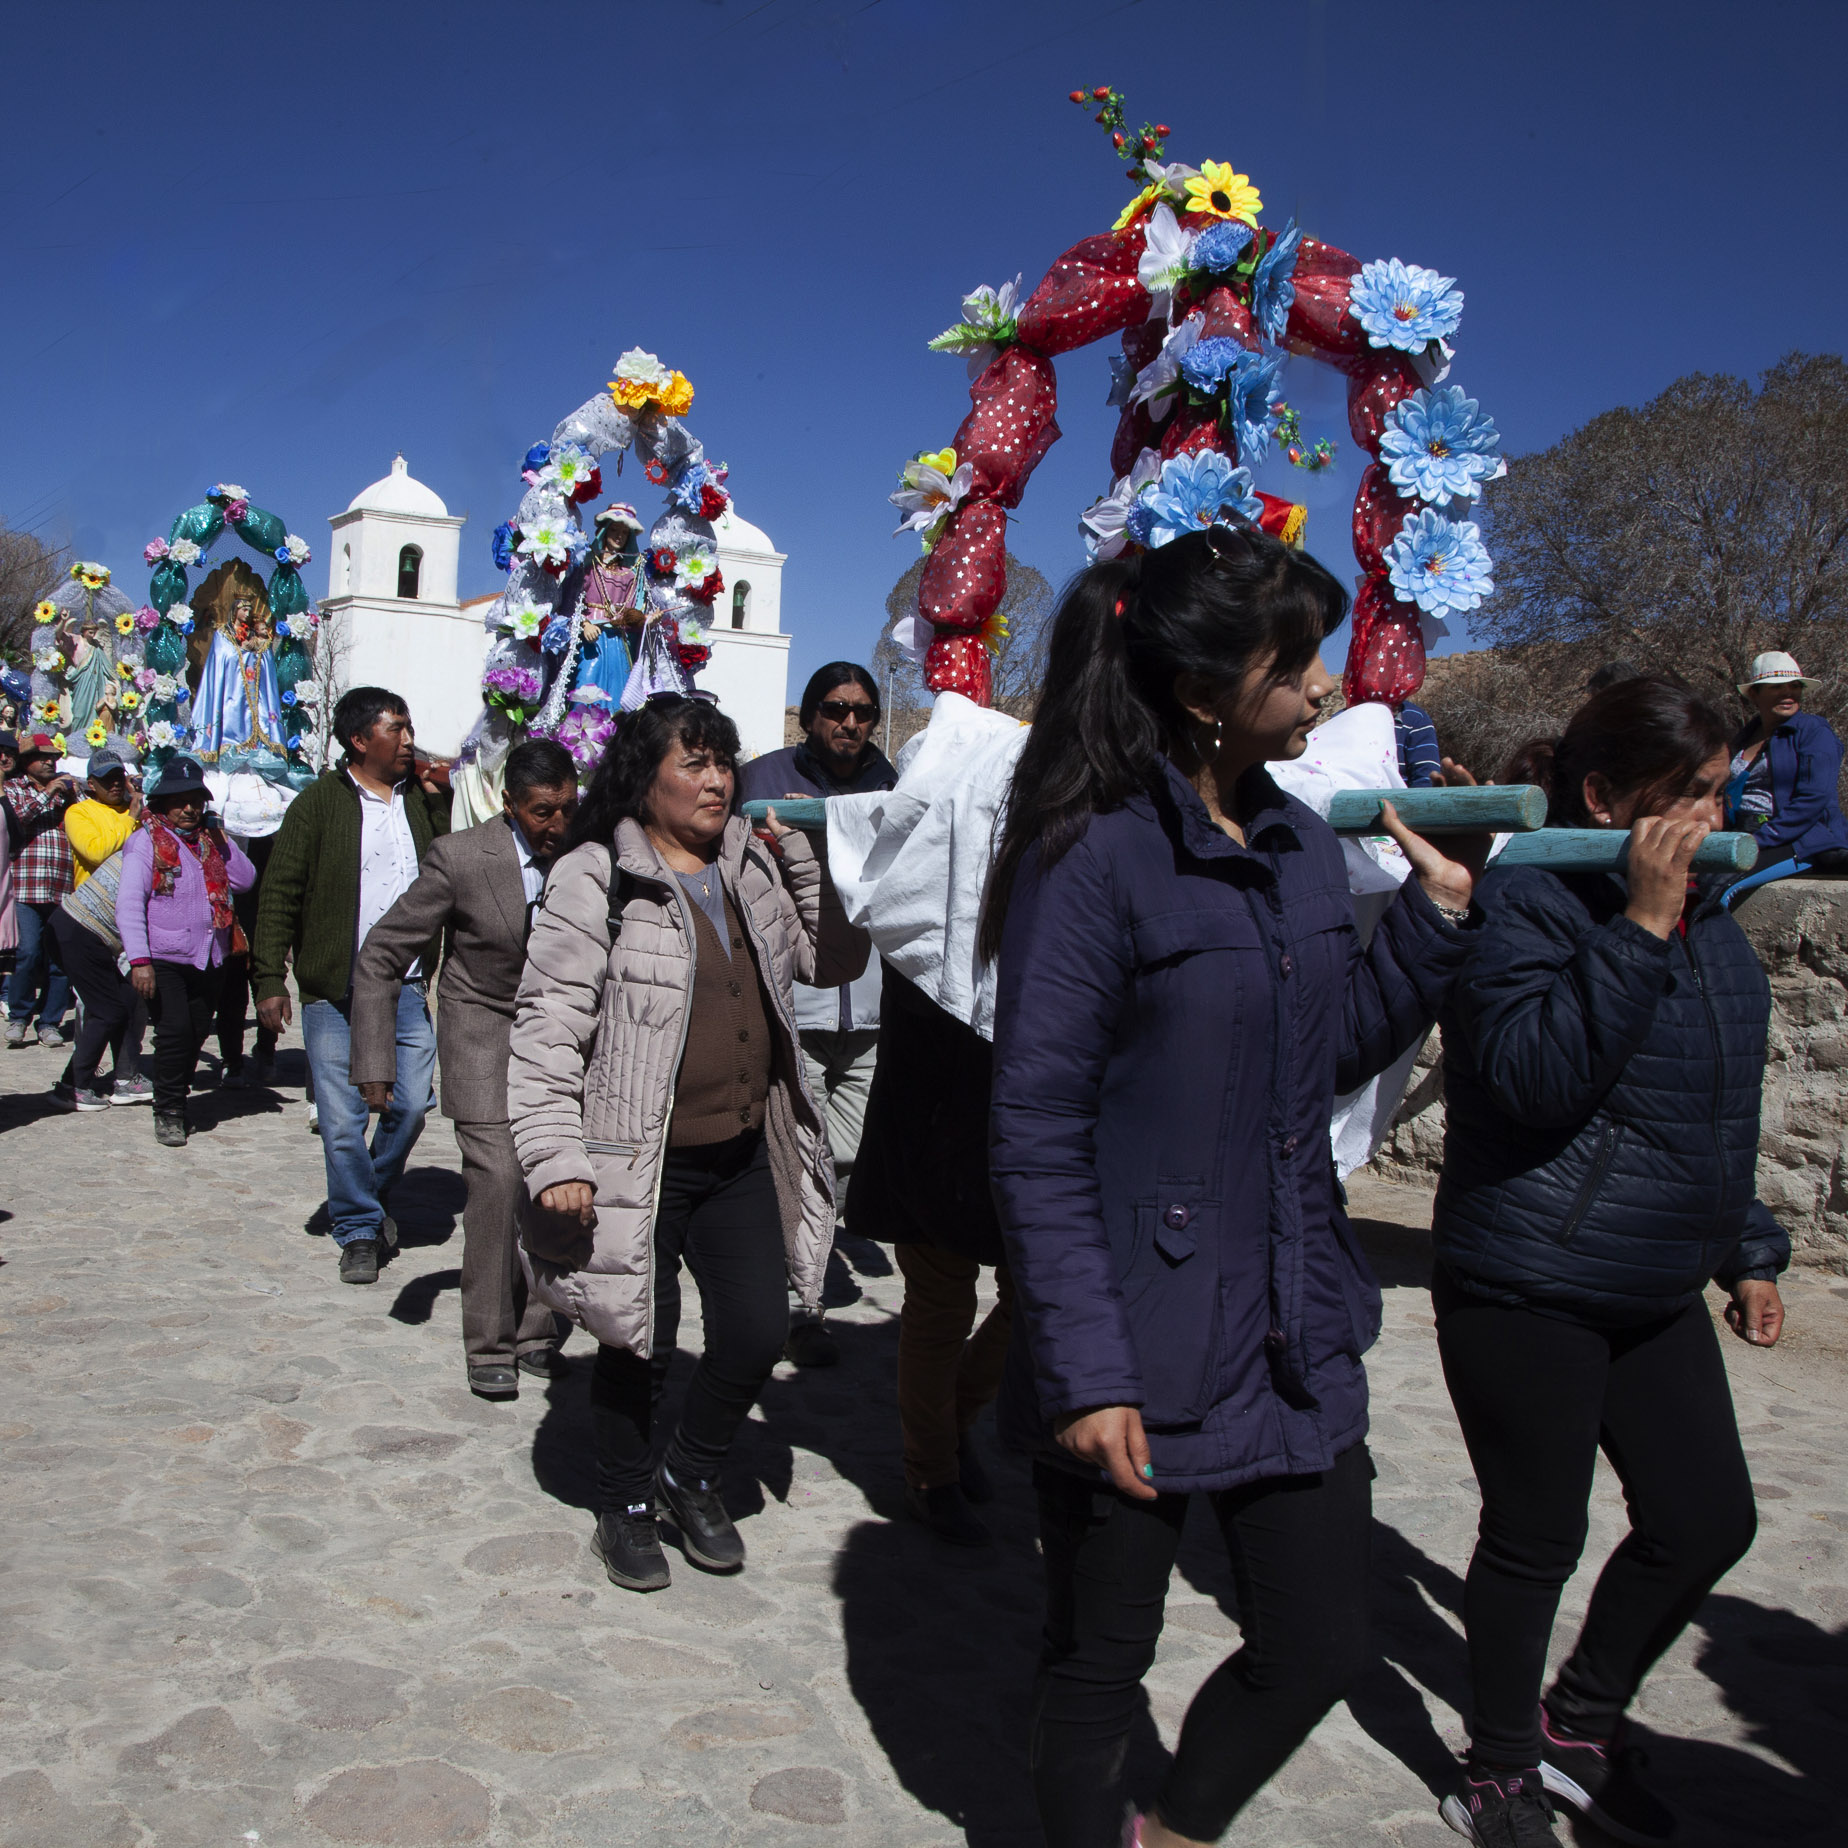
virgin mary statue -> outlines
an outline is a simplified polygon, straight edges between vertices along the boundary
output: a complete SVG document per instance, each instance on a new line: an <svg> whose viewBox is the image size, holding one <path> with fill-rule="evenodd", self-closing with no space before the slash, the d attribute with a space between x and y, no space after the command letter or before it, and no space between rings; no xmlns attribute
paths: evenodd
<svg viewBox="0 0 1848 1848"><path fill-rule="evenodd" d="M188 749L208 765L225 760L226 769L266 753L280 760L286 756L280 692L273 656L274 625L260 579L239 560L221 566L207 578L194 602L195 615L210 613L210 623L192 697Z"/></svg>

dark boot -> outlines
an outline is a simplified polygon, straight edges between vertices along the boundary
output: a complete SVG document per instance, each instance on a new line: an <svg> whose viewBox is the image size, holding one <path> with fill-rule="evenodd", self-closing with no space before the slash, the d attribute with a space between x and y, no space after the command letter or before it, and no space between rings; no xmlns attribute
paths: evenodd
<svg viewBox="0 0 1848 1848"><path fill-rule="evenodd" d="M187 1123L183 1116L156 1114L154 1120L154 1131L157 1144L164 1147L185 1147L188 1137Z"/></svg>

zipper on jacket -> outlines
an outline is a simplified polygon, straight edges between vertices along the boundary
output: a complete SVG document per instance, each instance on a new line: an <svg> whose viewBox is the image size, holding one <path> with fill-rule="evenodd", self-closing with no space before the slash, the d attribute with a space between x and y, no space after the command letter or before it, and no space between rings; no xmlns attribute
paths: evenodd
<svg viewBox="0 0 1848 1848"><path fill-rule="evenodd" d="M632 1169L641 1152L640 1145L587 1139L584 1144L587 1153L629 1157L628 1166Z"/></svg>
<svg viewBox="0 0 1848 1848"><path fill-rule="evenodd" d="M1723 1074L1723 1046L1711 999L1705 986L1696 954L1691 922L1683 940L1684 950L1708 1026L1713 1055L1713 1074L1710 1104L1710 1126L1718 1172L1723 1177L1725 1173L1725 1155L1720 1123ZM1723 1191L1720 1199L1716 1201L1713 1218L1709 1223L1710 1231L1719 1218L1724 1202ZM1706 1241L1703 1240L1703 1275Z"/></svg>
<svg viewBox="0 0 1848 1848"><path fill-rule="evenodd" d="M1561 1243L1569 1244L1591 1207L1614 1158L1620 1136L1620 1125L1608 1122L1601 1130L1597 1149L1590 1169L1579 1189L1561 1232Z"/></svg>

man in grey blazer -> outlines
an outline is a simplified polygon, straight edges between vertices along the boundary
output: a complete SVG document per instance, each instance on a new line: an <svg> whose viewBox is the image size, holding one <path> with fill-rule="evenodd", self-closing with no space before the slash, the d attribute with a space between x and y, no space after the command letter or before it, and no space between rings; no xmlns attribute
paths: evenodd
<svg viewBox="0 0 1848 1848"><path fill-rule="evenodd" d="M525 1188L508 1121L506 1082L510 1035L531 913L577 805L576 767L566 750L551 741L529 740L511 750L505 765L503 816L433 841L415 880L367 934L356 964L351 1015L350 1080L374 1109L385 1106L395 1079L397 997L405 972L440 930L443 937L442 970L436 986L441 1111L452 1120L467 1183L461 1292L465 1357L470 1388L482 1398L517 1398L519 1370L547 1377L560 1368L558 1322L536 1301L529 1305L518 1249L518 1221Z"/></svg>

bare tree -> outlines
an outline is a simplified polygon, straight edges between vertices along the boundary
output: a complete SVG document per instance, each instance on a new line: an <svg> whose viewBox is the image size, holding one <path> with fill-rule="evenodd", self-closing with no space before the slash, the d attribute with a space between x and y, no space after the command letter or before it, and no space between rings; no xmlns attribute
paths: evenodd
<svg viewBox="0 0 1848 1848"><path fill-rule="evenodd" d="M314 636L312 674L298 691L298 696L312 703L312 760L318 769L330 763L333 711L338 700L347 689L351 641L346 613L322 613Z"/></svg>
<svg viewBox="0 0 1848 1848"><path fill-rule="evenodd" d="M1738 377L1696 374L1680 379L1644 408L1607 411L1548 450L1511 461L1507 479L1488 496L1483 517L1496 562L1497 592L1475 623L1500 645L1557 645L1560 659L1534 658L1552 705L1603 660L1616 656L1685 681L1737 710L1734 688L1758 651L1785 649L1822 682L1811 702L1839 725L1848 717L1848 365L1838 356L1792 354L1764 374L1757 391Z"/></svg>
<svg viewBox="0 0 1848 1848"><path fill-rule="evenodd" d="M32 607L56 588L70 565L68 550L50 547L31 533L0 527L0 656L17 665L29 658L33 625Z"/></svg>
<svg viewBox="0 0 1848 1848"><path fill-rule="evenodd" d="M1052 589L1042 573L1009 553L1005 561L1007 586L999 613L1006 629L991 659L992 704L997 709L1019 718L1031 718L1043 683L1053 601ZM926 560L919 558L900 577L885 601L889 620L874 651L873 668L880 685L884 715L882 745L890 756L928 723L930 695L924 685L921 668L897 644L891 631L895 622L917 613L918 588Z"/></svg>

